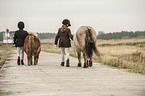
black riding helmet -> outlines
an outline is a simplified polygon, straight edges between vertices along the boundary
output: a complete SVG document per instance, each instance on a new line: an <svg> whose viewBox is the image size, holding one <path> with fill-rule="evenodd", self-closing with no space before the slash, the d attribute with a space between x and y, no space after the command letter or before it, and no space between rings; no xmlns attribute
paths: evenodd
<svg viewBox="0 0 145 96"><path fill-rule="evenodd" d="M25 28L24 27L24 24L21 20L18 24L18 28L21 29Z"/></svg>
<svg viewBox="0 0 145 96"><path fill-rule="evenodd" d="M67 25L68 23L68 26L71 26L70 21L68 19L64 19L62 23L62 24Z"/></svg>

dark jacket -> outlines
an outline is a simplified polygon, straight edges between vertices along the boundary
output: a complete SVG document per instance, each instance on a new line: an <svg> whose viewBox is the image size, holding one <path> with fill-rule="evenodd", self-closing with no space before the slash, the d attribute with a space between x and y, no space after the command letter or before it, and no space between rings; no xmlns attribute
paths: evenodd
<svg viewBox="0 0 145 96"><path fill-rule="evenodd" d="M14 43L16 47L23 47L24 43L24 41L26 37L28 34L28 32L23 30L24 29L20 29L16 31L15 30L14 39Z"/></svg>
<svg viewBox="0 0 145 96"><path fill-rule="evenodd" d="M59 28L58 32L55 38L55 45L57 45L58 41L59 38L59 47L71 47L71 40L70 39L74 40L73 39L73 35L71 34L71 30L64 25L60 28Z"/></svg>

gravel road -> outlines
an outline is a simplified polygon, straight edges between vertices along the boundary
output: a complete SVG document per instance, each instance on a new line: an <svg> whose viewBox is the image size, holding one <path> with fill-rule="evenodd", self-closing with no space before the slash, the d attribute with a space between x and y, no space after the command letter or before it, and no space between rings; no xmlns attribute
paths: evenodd
<svg viewBox="0 0 145 96"><path fill-rule="evenodd" d="M6 63L0 71L0 96L145 96L145 76L140 74L126 72L123 70L116 69L102 64L95 63L92 67L84 69L85 68L78 68L77 65L77 59L72 57L70 57L70 63L71 63L70 67L64 67L60 66L60 59L61 55L59 54L55 54L51 53L41 52L40 56L39 63L38 65L28 66L27 64L19 66L16 63L16 54L12 54L11 60ZM25 55L25 62L27 62L26 57Z"/></svg>

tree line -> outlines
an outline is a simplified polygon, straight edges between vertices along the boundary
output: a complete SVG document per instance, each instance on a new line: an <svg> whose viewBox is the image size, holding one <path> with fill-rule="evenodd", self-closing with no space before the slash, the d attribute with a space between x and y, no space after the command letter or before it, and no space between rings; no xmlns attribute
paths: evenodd
<svg viewBox="0 0 145 96"><path fill-rule="evenodd" d="M145 38L145 31L137 31L133 32L132 30L131 32L125 31L120 32L106 33L102 32L104 31L99 31L99 33L97 37L97 39L109 40L112 39L125 39L138 38L143 38L141 39Z"/></svg>
<svg viewBox="0 0 145 96"><path fill-rule="evenodd" d="M43 39L54 39L56 35L56 33L37 33L38 37L38 38ZM0 41L3 41L3 34L4 33L0 32Z"/></svg>
<svg viewBox="0 0 145 96"><path fill-rule="evenodd" d="M141 39L145 38L145 31L134 31L136 32L130 31L123 31L119 32L107 33L102 32L104 31L99 31L97 37L97 39L109 40L112 39L126 39L137 38L141 38ZM37 33L39 38L42 39L54 39L56 35L56 33Z"/></svg>
<svg viewBox="0 0 145 96"><path fill-rule="evenodd" d="M98 34L97 39L107 40L114 39L124 39L139 38L143 38L141 39L145 38L145 31L134 31L136 32L130 31L132 32L126 31L119 32L107 33L102 32L104 31L99 31ZM54 39L56 35L56 33L37 33L39 38L42 39ZM4 40L3 39L3 35L0 31L0 41Z"/></svg>

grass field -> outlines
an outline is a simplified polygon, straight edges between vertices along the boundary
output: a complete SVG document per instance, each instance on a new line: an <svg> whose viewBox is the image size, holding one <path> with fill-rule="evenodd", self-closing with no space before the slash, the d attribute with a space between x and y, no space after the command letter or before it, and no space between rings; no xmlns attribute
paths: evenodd
<svg viewBox="0 0 145 96"><path fill-rule="evenodd" d="M134 72L138 73L145 74L145 39L132 39L128 40L98 40L97 45L101 55L102 60L100 61L94 54L93 58L95 62L99 62L104 64L113 66L114 67L122 69L126 69L127 71ZM49 42L49 43L42 44L42 50L46 52L59 53L59 54L61 53L60 48L55 48L53 43ZM72 47L70 49L70 55L74 57L78 57L77 56L72 44Z"/></svg>

